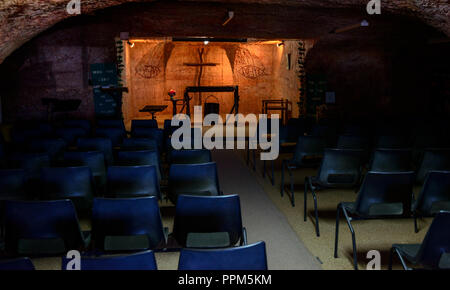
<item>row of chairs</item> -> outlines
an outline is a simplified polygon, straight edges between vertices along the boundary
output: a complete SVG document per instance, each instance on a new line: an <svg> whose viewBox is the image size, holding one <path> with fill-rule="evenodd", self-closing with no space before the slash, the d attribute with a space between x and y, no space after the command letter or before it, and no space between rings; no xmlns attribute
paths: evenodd
<svg viewBox="0 0 450 290"><path fill-rule="evenodd" d="M115 199L95 198L93 204L90 232L82 231L74 205L71 200L35 201L6 201L4 205L4 248L7 255L18 256L41 256L61 254L71 250L79 250L85 252L93 252L97 254L149 250L164 250L168 248L219 248L234 247L238 242L240 246L248 244L246 230L242 223L239 195L215 196L200 196L180 195L176 208L173 230L171 235L176 243L168 244L168 229L163 227L157 199L153 197Z"/></svg>
<svg viewBox="0 0 450 290"><path fill-rule="evenodd" d="M254 270L267 270L267 259L265 243L261 241L257 243L243 246L224 249L181 249L178 265L178 270ZM151 250L146 251L127 255L95 257L88 257L84 256L80 258L79 270L158 270L154 252ZM35 268L32 262L28 257L0 261L0 270L34 270ZM63 256L62 261L62 270L75 270L75 264L71 263L72 259Z"/></svg>
<svg viewBox="0 0 450 290"><path fill-rule="evenodd" d="M152 165L126 166L111 166L106 168L96 164L94 158L103 157L95 152L90 152L82 155L88 159L81 166L69 167L45 167L40 170L40 174L32 184L33 188L27 187L29 180L25 169L16 169L0 170L0 200L22 200L42 199L46 200L70 198L78 209L82 211L90 210L93 196L101 196L122 198L127 197L152 196L162 199L158 166ZM172 203L176 204L178 196L182 194L201 195L210 195L214 196L221 195L216 162L193 164L172 164L169 169L168 180L168 185L165 189L166 196ZM106 190L101 193L97 191L95 184L105 185Z"/></svg>
<svg viewBox="0 0 450 290"><path fill-rule="evenodd" d="M352 224L352 220L406 217L414 219L414 229L418 232L417 217L437 217L443 215L439 212L450 210L450 150L439 134L427 140L415 138L424 142L416 142L414 149L402 149L411 141L401 135L392 135L378 136L375 143L369 142L368 134L359 134L362 132L352 132L348 135L341 135L335 143L326 138L334 135L321 134L319 130L306 136L299 134L293 151L293 158L282 160L281 197L286 191L290 196L292 205L295 206L293 178L293 169L320 166L316 176L306 176L304 186L304 221L307 216L307 193L311 191L314 201L314 209L316 233L319 237L318 201L316 193L322 189L331 188L354 188L358 193L355 202L342 202L337 206L335 255L337 259L339 224L340 215L344 215L352 236L354 266L357 270L357 257L355 233ZM405 257L413 262L434 268L440 260L446 261L446 255L433 259L427 254L423 254L424 250L417 251L421 246L416 244L413 247L394 245L392 252L397 254L401 259ZM446 234L441 234L431 226L426 236L432 235L434 243L428 243L429 248L445 253L450 251L450 242ZM416 200L412 188L416 183L422 185L422 189ZM290 176L290 189L285 189L284 178L286 168ZM280 134L280 142L296 142L285 137L289 134L282 130ZM272 184L274 184L274 166L272 162ZM327 149L328 144L334 144L337 148ZM440 224L442 230L444 222L433 221ZM266 167L264 163L263 177L266 173ZM375 149L370 156L372 145ZM421 247L426 247L426 240ZM436 146L441 148L426 148ZM430 259L427 263L424 259Z"/></svg>

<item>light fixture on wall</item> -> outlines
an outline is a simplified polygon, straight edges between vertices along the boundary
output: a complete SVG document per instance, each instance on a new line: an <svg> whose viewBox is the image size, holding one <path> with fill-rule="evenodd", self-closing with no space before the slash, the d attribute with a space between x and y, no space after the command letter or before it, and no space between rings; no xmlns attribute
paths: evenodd
<svg viewBox="0 0 450 290"><path fill-rule="evenodd" d="M207 41L206 39L203 43L205 44L203 45L208 45L209 43L208 39Z"/></svg>
<svg viewBox="0 0 450 290"><path fill-rule="evenodd" d="M132 48L136 45L135 44L134 42L127 41L128 45Z"/></svg>
<svg viewBox="0 0 450 290"><path fill-rule="evenodd" d="M276 45L279 47L286 45L285 44L283 39L282 41L281 41Z"/></svg>

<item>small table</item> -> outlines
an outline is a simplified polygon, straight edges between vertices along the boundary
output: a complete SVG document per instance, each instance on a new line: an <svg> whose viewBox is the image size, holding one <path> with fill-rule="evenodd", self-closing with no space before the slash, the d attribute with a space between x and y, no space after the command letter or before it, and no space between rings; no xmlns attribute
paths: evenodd
<svg viewBox="0 0 450 290"><path fill-rule="evenodd" d="M153 120L156 120L155 114L159 112L161 112L165 110L168 106L166 105L147 105L142 109L138 112L147 112L151 114Z"/></svg>

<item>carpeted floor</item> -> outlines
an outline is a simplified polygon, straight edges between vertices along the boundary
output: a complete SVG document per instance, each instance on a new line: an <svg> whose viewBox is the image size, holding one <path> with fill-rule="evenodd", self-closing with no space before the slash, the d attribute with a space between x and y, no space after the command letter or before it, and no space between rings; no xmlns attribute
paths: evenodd
<svg viewBox="0 0 450 290"><path fill-rule="evenodd" d="M281 175L281 159L288 159L289 155L282 155L275 163L275 183L273 187L268 178L262 179L263 162L257 160L257 171L252 173L281 212L285 215L289 223L299 238L313 255L321 261L323 269L349 270L353 269L352 258L352 246L350 232L344 218L341 218L338 258L333 258L334 248L336 210L338 203L343 201L354 202L357 195L353 190L324 190L317 193L320 231L321 236L316 238L314 224L313 200L310 192L308 196L308 217L307 222L303 222L303 197L305 176L313 176L317 173L317 169L301 169L295 171L294 176L296 206L292 207L288 196L281 197L280 193ZM378 250L381 254L381 269L387 269L390 248L393 243L421 243L431 222L430 218L419 220L419 233L414 233L413 219L394 219L359 221L353 221L356 237L359 269L366 269L368 261L366 257L368 250ZM394 269L401 269L399 261L395 261ZM242 162L245 162L245 154L242 150L240 154ZM420 187L414 189L416 194L420 191Z"/></svg>

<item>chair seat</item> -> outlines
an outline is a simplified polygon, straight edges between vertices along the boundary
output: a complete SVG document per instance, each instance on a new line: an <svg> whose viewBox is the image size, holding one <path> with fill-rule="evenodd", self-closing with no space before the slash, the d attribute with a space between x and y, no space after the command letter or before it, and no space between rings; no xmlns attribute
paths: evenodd
<svg viewBox="0 0 450 290"><path fill-rule="evenodd" d="M228 232L214 232L210 233L188 233L186 243L186 248L222 248L230 246L230 238Z"/></svg>
<svg viewBox="0 0 450 290"><path fill-rule="evenodd" d="M130 236L106 236L104 242L104 247L105 251L126 251L145 250L149 248L149 243L147 235L132 235Z"/></svg>
<svg viewBox="0 0 450 290"><path fill-rule="evenodd" d="M415 262L416 264L416 258L421 246L421 244L393 244L393 246L391 247L398 249L402 255L402 256L406 257L407 260L414 264Z"/></svg>
<svg viewBox="0 0 450 290"><path fill-rule="evenodd" d="M364 216L365 219L366 218L376 218L394 216L401 216L403 213L403 204L401 203L378 203L380 204L375 204L371 206L369 211L370 215L368 216ZM356 210L356 203L343 202L342 205L349 213L362 217L359 214Z"/></svg>

